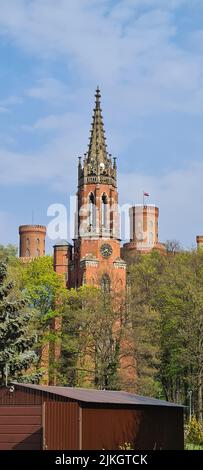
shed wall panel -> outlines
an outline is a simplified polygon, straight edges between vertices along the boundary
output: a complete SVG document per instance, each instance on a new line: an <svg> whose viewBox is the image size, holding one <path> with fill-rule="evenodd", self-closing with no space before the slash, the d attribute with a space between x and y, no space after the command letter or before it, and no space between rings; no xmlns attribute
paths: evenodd
<svg viewBox="0 0 203 470"><path fill-rule="evenodd" d="M31 415L27 416L25 415L21 416L17 415L17 422L18 425L28 425L26 424L35 425L40 425L41 423L41 414L40 416L38 415L35 416ZM13 415L6 414L8 415L1 415L1 419L0 423L1 426L4 425L12 424L13 426L14 419L13 419L16 415L12 414Z"/></svg>
<svg viewBox="0 0 203 470"><path fill-rule="evenodd" d="M77 403L68 403L46 402L44 405L43 416L44 444L45 450L75 450L79 449L79 407Z"/></svg>
<svg viewBox="0 0 203 470"><path fill-rule="evenodd" d="M14 385L14 391L10 392L9 388L4 387L0 388L0 405L39 405L46 401L63 402L68 402L75 403L75 400L70 399L67 397L61 396L50 392L33 389L29 389L28 387L23 388L23 386Z"/></svg>
<svg viewBox="0 0 203 470"><path fill-rule="evenodd" d="M22 406L16 405L8 405L4 406L0 405L0 450L40 450L42 447L42 407L37 405L33 406L26 405Z"/></svg>
<svg viewBox="0 0 203 470"><path fill-rule="evenodd" d="M28 389L26 390L15 387L13 393L12 391L11 393L9 388L3 387L5 388L0 389L0 405L32 405L30 404L36 405L40 405L42 402L42 392L39 392L33 393L33 391Z"/></svg>
<svg viewBox="0 0 203 470"><path fill-rule="evenodd" d="M116 409L96 407L92 408L83 408L82 433L82 449L99 450L103 449L110 450L117 450L127 442L131 444L132 448L136 450L151 449L184 449L183 434L183 413L182 409L171 409L155 407L146 407L142 409Z"/></svg>

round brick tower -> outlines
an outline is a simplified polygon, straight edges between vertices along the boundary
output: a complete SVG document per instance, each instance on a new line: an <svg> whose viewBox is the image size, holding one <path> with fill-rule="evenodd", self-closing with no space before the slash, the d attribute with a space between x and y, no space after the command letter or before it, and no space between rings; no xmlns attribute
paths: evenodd
<svg viewBox="0 0 203 470"><path fill-rule="evenodd" d="M20 245L19 254L20 258L33 258L45 255L45 245L46 231L46 227L41 225L21 225L19 228L20 241Z"/></svg>
<svg viewBox="0 0 203 470"><path fill-rule="evenodd" d="M152 250L158 243L158 223L159 211L158 207L151 205L137 205L130 208L129 212L130 220L130 242L124 244L123 249L123 255L126 250L133 250L135 249L140 252L146 253Z"/></svg>
<svg viewBox="0 0 203 470"><path fill-rule="evenodd" d="M129 211L130 223L130 242L124 244L121 251L122 257L128 262L132 257L132 260L137 253L143 254L151 252L153 250L157 250L165 255L165 249L164 245L159 242L158 230L158 226L159 210L157 206L151 205L136 205L131 207Z"/></svg>
<svg viewBox="0 0 203 470"><path fill-rule="evenodd" d="M138 250L148 250L152 248L158 241L158 223L159 211L158 207L151 205L135 205L130 210L130 242L136 242Z"/></svg>

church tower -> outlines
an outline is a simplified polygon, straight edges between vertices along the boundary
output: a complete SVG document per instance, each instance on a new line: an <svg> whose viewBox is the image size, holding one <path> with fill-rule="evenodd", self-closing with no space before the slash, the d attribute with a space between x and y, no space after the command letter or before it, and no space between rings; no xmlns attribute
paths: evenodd
<svg viewBox="0 0 203 470"><path fill-rule="evenodd" d="M84 159L79 158L78 171L78 180L77 207L75 221L74 255L69 267L69 276L68 287L78 287L84 284L100 286L108 290L120 290L125 289L126 279L126 263L120 257L119 221L118 204L117 177L116 158L112 158L111 154L107 153L107 148L100 101L101 95L98 87L94 98L96 98L90 135L90 140L87 153L84 154Z"/></svg>

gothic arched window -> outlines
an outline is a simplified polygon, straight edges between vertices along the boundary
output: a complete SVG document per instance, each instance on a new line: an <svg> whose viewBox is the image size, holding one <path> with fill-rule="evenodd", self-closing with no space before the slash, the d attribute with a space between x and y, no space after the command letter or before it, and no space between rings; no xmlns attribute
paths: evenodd
<svg viewBox="0 0 203 470"><path fill-rule="evenodd" d="M153 234L151 231L149 234L149 243L151 244L153 241Z"/></svg>
<svg viewBox="0 0 203 470"><path fill-rule="evenodd" d="M40 255L40 250L38 248L36 251L36 256L39 257Z"/></svg>
<svg viewBox="0 0 203 470"><path fill-rule="evenodd" d="M152 220L151 219L149 226L150 224L150 228L153 229L153 225L154 225Z"/></svg>
<svg viewBox="0 0 203 470"><path fill-rule="evenodd" d="M104 274L101 279L101 288L104 294L108 294L110 291L110 277L106 274Z"/></svg>
<svg viewBox="0 0 203 470"><path fill-rule="evenodd" d="M107 198L106 194L103 194L102 197L102 227L107 228L107 207L108 209L107 204Z"/></svg>
<svg viewBox="0 0 203 470"><path fill-rule="evenodd" d="M89 223L90 229L91 229L95 228L96 222L96 213L95 198L94 194L91 192L89 195Z"/></svg>
<svg viewBox="0 0 203 470"><path fill-rule="evenodd" d="M26 245L29 246L30 244L30 239L28 238L26 238Z"/></svg>
<svg viewBox="0 0 203 470"><path fill-rule="evenodd" d="M30 257L30 250L28 249L26 249L26 257Z"/></svg>

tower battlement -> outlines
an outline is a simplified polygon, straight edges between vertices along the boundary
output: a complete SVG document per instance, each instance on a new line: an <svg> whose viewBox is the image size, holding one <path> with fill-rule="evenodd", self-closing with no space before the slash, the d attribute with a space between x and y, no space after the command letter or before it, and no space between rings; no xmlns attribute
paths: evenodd
<svg viewBox="0 0 203 470"><path fill-rule="evenodd" d="M26 232L30 231L41 232L46 233L46 227L42 225L32 225L26 224L28 225L23 225L19 226L19 234L23 233L21 232Z"/></svg>

